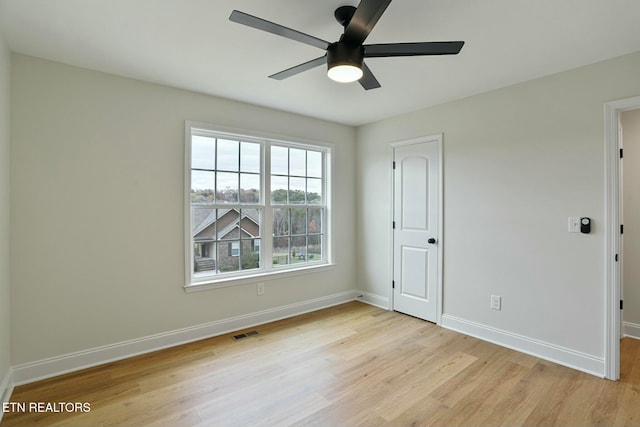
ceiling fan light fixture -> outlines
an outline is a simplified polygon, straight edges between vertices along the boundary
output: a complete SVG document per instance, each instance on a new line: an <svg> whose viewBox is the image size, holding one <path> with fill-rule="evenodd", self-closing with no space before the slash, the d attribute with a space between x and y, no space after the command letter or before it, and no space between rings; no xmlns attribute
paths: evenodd
<svg viewBox="0 0 640 427"><path fill-rule="evenodd" d="M337 82L347 83L356 81L363 77L363 69L364 49L362 46L352 47L339 42L330 45L327 50L327 61L328 69L327 74L329 78Z"/></svg>
<svg viewBox="0 0 640 427"><path fill-rule="evenodd" d="M327 73L329 78L334 81L342 83L348 83L356 81L360 79L363 75L362 69L354 65L336 65L330 68L329 68Z"/></svg>

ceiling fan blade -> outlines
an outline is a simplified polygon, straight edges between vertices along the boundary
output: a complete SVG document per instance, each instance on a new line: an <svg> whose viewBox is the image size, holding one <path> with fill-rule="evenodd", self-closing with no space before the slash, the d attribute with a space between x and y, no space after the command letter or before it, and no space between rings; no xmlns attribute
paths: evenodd
<svg viewBox="0 0 640 427"><path fill-rule="evenodd" d="M361 1L349 23L346 27L341 41L354 46L361 45L367 37L392 0L361 0Z"/></svg>
<svg viewBox="0 0 640 427"><path fill-rule="evenodd" d="M311 69L321 65L326 64L326 55L323 56L304 63L300 64L285 70L274 74L268 77L278 80L282 80L300 73Z"/></svg>
<svg viewBox="0 0 640 427"><path fill-rule="evenodd" d="M434 42L402 43L380 44L364 45L365 52L364 56L368 58L377 57L411 56L430 55L449 55L458 54L464 45L465 41L449 41L445 42Z"/></svg>
<svg viewBox="0 0 640 427"><path fill-rule="evenodd" d="M230 21L245 25L257 29L277 35L326 50L329 45L329 42L315 37L263 19L237 10L233 10L229 18Z"/></svg>
<svg viewBox="0 0 640 427"><path fill-rule="evenodd" d="M369 69L367 65L363 63L363 77L358 81L364 89L367 90L373 89L381 87L380 83L377 80L370 69Z"/></svg>

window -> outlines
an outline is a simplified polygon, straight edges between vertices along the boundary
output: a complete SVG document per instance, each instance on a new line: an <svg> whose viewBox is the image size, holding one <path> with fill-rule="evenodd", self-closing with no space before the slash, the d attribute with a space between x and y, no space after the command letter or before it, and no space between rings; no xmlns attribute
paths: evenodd
<svg viewBox="0 0 640 427"><path fill-rule="evenodd" d="M188 195L186 202L188 215L186 221L187 238L186 251L189 269L187 285L214 283L251 276L276 273L328 264L328 196L327 173L331 147L261 139L215 132L203 126L189 125L186 146L187 173L185 178Z"/></svg>

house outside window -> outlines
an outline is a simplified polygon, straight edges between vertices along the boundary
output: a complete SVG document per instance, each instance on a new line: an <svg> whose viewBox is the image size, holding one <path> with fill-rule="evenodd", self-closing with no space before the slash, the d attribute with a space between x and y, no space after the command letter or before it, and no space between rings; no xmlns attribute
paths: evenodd
<svg viewBox="0 0 640 427"><path fill-rule="evenodd" d="M187 123L185 158L186 162L185 191L186 232L187 286L221 283L243 278L311 268L329 264L329 178L331 146L273 140L214 131L205 125L196 125Z"/></svg>

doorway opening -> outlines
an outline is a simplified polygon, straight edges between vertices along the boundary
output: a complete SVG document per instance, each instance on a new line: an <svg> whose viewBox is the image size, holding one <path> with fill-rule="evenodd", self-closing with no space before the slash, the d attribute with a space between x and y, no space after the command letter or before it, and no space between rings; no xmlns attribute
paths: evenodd
<svg viewBox="0 0 640 427"><path fill-rule="evenodd" d="M623 273L622 268L623 249L622 245L623 227L622 217L623 195L622 161L623 155L623 136L621 122L621 117L624 112L640 109L640 96L610 102L605 104L605 308L605 377L614 380L618 380L620 376L620 340L623 335L622 300Z"/></svg>

